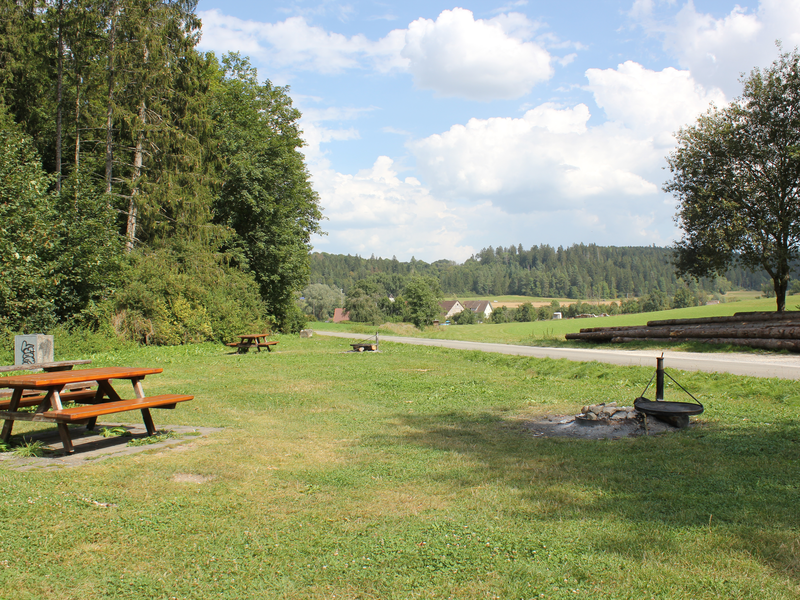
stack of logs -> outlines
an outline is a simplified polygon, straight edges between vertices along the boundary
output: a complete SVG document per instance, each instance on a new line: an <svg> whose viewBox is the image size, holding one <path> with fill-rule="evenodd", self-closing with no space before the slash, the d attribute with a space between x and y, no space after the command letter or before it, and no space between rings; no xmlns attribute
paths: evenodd
<svg viewBox="0 0 800 600"><path fill-rule="evenodd" d="M657 341L668 340L682 342L692 341L713 344L726 344L766 349L800 351L800 310L789 312L760 312L740 313L727 317L714 317L690 319L677 319L650 321L644 326L584 328L578 333L566 334L566 339L602 342L622 343L640 340L647 341Z"/></svg>

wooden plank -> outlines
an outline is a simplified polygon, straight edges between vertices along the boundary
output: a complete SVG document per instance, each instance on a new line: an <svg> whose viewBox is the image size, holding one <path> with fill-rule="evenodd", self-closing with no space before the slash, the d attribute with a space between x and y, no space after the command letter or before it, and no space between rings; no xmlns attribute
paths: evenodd
<svg viewBox="0 0 800 600"><path fill-rule="evenodd" d="M61 361L23 365L0 366L0 373L5 372L10 372L30 370L40 370L51 371L69 369L77 365L90 364L92 360L88 359L83 360Z"/></svg>
<svg viewBox="0 0 800 600"><path fill-rule="evenodd" d="M16 411L0 411L0 420L6 420L6 423L12 423L19 420L23 421L44 422L48 422L52 423L53 419L44 418L45 413L22 412Z"/></svg>
<svg viewBox="0 0 800 600"><path fill-rule="evenodd" d="M166 394L155 396L123 400L93 405L82 406L42 413L43 417L53 420L69 422L83 420L104 415L135 410L142 410L152 408L174 408L176 403L192 400L195 396L178 394Z"/></svg>
<svg viewBox="0 0 800 600"><path fill-rule="evenodd" d="M81 390L83 391L67 392L60 394L62 402L79 402L84 403L95 398L96 391L92 390ZM17 408L35 406L47 398L47 394L38 394L34 396L22 396ZM4 399L0 401L0 410L6 410L10 408L11 400Z"/></svg>

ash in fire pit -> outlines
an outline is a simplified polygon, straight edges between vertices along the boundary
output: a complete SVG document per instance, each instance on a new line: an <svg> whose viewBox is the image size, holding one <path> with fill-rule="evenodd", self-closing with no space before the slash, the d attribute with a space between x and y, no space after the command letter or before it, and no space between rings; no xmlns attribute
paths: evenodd
<svg viewBox="0 0 800 600"><path fill-rule="evenodd" d="M561 437L587 439L618 439L666 432L679 430L669 424L651 418L646 427L644 416L631 406L617 406L616 402L584 406L580 414L568 416L548 416L524 422L524 426L534 437Z"/></svg>

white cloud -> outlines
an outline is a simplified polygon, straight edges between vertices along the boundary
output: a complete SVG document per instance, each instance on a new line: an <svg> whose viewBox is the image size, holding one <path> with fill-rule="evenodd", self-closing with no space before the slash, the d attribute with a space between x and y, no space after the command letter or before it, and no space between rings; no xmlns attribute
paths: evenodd
<svg viewBox="0 0 800 600"><path fill-rule="evenodd" d="M436 20L419 19L410 24L405 37L406 44L401 53L409 62L408 70L412 73L415 83L423 89L430 89L443 96L457 96L480 100L519 97L530 91L535 84L549 79L553 73L550 54L537 43L522 41L531 35L534 26L526 17L514 13L497 17L487 21L475 19L469 10L457 8L451 11L443 11Z"/></svg>
<svg viewBox="0 0 800 600"><path fill-rule="evenodd" d="M329 245L352 248L354 252L366 255L390 256L395 255L407 260L412 256L429 260L445 257L463 261L476 251L470 246L460 245L465 233L464 221L443 202L434 198L413 176L400 180L390 157L380 156L372 167L351 175L337 173L329 169L312 170L313 183L320 196L328 220L323 224L329 235L313 239L315 249L322 251Z"/></svg>
<svg viewBox="0 0 800 600"><path fill-rule="evenodd" d="M349 38L340 34L327 32L322 28L309 25L303 17L291 17L279 23L265 23L228 16L217 9L198 12L203 22L200 49L218 52L239 51L252 57L267 61L278 67L293 67L331 74L359 66L359 56L370 52L375 45L362 35L356 35Z"/></svg>
<svg viewBox="0 0 800 600"><path fill-rule="evenodd" d="M326 151L322 149L322 144L334 141L360 140L360 134L358 130L352 127L346 128L334 128L328 127L324 124L331 121L338 122L357 119L360 115L373 109L368 108L334 107L320 108L301 106L302 117L300 123L305 144L302 151L310 168L321 169L327 169L329 165ZM301 105L322 101L318 98L306 97L299 97Z"/></svg>
<svg viewBox="0 0 800 600"><path fill-rule="evenodd" d="M528 111L522 118L471 119L466 125L454 125L449 131L414 142L410 147L417 159L418 169L435 192L447 197L465 198L477 201L488 198L497 206L510 213L556 210L583 206L587 200L604 198L617 201L631 196L653 195L659 188L640 174L656 159L652 145L613 123L591 128L586 125L591 113L583 103L568 109L546 104Z"/></svg>
<svg viewBox="0 0 800 600"><path fill-rule="evenodd" d="M700 115L707 111L711 103L721 107L727 102L724 94L718 89L707 91L693 80L690 72L667 68L659 72L646 69L635 62L628 61L614 69L588 69L586 75L597 105L602 108L609 119L641 134L652 137L658 146L671 147L675 141L672 134L682 127L694 123Z"/></svg>
<svg viewBox="0 0 800 600"><path fill-rule="evenodd" d="M718 89L708 92L694 82L688 72L669 68L656 72L629 61L613 69L587 71L588 87L608 118L605 123L589 126L590 110L584 103L569 108L547 103L528 110L522 118L471 119L466 125L454 125L448 131L413 142L409 145L417 160L417 168L434 193L442 197L478 202L488 199L497 207L514 214L554 211L600 205L606 208L615 205L640 213L643 203L657 205L663 197L660 190L666 175L663 170L666 156L675 143L672 133L682 126L690 124L714 102L722 104L726 99Z"/></svg>
<svg viewBox="0 0 800 600"><path fill-rule="evenodd" d="M471 11L458 8L443 11L436 20L419 19L411 23L407 29L396 29L375 42L360 34L349 37L308 24L304 17L292 17L278 23L261 23L228 16L216 10L199 12L203 22L201 49L222 52L237 50L281 68L289 67L336 75L344 70L370 68L382 73L409 72L420 88L431 90L442 96L456 96L479 100L519 97L530 91L534 85L550 78L553 73L551 55L536 42L526 41L539 26L519 13L502 14L489 20L475 20Z"/></svg>
<svg viewBox="0 0 800 600"><path fill-rule="evenodd" d="M686 2L673 16L657 18L653 16L654 0L636 0L630 14L649 32L663 37L664 48L677 58L681 67L689 69L694 79L707 88L718 87L730 97L738 95L742 89L739 80L741 73L748 73L755 67L768 67L777 56L775 40L780 40L787 50L800 44L800 3L795 0L761 0L755 12L737 5L728 14L718 18L698 11L692 2Z"/></svg>

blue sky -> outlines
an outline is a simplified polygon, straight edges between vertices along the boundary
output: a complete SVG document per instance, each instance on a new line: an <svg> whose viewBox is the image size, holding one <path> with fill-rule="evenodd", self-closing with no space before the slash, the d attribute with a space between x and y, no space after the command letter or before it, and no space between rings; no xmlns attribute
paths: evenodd
<svg viewBox="0 0 800 600"><path fill-rule="evenodd" d="M800 1L766 0L740 3L718 0L587 0L483 2L303 1L200 0L197 10L204 24L200 50L223 53L235 50L249 57L262 79L290 87L290 95L302 114L306 160L323 209L326 235L313 237L315 251L391 258L463 261L482 248L490 246L591 243L603 245L668 245L681 236L674 223L676 201L660 189L669 177L665 158L674 147L674 131L695 121L713 103L720 107L741 93L740 75L777 59L776 39L788 50L800 45Z"/></svg>

